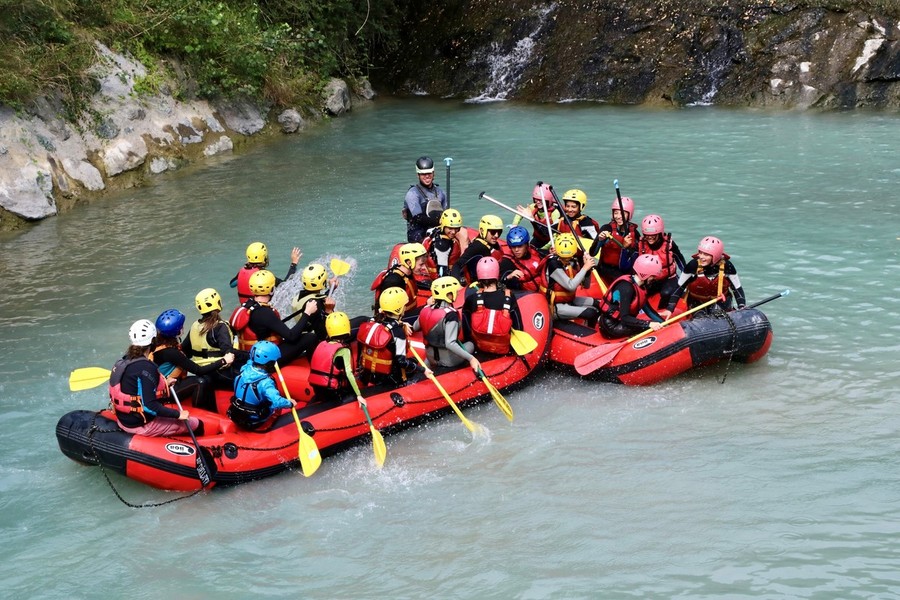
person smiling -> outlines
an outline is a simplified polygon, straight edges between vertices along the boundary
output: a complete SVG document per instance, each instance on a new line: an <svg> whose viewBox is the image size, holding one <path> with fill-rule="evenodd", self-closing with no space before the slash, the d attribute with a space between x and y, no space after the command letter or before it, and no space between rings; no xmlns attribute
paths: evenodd
<svg viewBox="0 0 900 600"><path fill-rule="evenodd" d="M428 229L438 226L443 211L449 208L449 201L444 191L434 181L434 162L430 157L422 156L416 162L416 170L418 182L410 187L406 193L402 215L407 222L407 242L422 242Z"/></svg>
<svg viewBox="0 0 900 600"><path fill-rule="evenodd" d="M728 310L732 307L732 297L740 309L746 305L746 297L736 270L730 260L730 256L724 252L724 244L720 239L712 236L706 236L699 243L697 253L692 256L692 260L688 262L678 280L679 288L672 294L667 308L671 312L681 297L687 292L686 300L689 309L720 296L724 295L725 299L717 303L714 308Z"/></svg>

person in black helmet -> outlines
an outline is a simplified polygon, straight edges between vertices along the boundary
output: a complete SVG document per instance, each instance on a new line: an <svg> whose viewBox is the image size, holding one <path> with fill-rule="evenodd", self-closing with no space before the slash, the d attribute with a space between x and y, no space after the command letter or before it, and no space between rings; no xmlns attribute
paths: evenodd
<svg viewBox="0 0 900 600"><path fill-rule="evenodd" d="M445 193L434 181L434 161L425 155L416 160L416 170L418 177L418 183L410 187L405 197L405 202L402 214L407 223L407 237L409 243L422 242L428 229L438 226L442 212L449 207L449 202Z"/></svg>

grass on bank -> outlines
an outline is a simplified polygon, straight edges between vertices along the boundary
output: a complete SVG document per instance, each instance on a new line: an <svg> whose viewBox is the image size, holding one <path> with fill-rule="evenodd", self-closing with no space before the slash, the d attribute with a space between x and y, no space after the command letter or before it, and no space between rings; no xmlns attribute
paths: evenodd
<svg viewBox="0 0 900 600"><path fill-rule="evenodd" d="M20 109L39 96L52 95L60 99L72 117L81 112L95 85L86 72L95 59L94 40L99 40L116 51L130 53L148 68L148 76L138 84L139 91L154 92L168 79L179 81L175 96L209 98L241 94L268 99L278 105L310 104L329 76L352 78L367 74L374 56L386 53L397 45L408 0L0 0L0 104Z"/></svg>

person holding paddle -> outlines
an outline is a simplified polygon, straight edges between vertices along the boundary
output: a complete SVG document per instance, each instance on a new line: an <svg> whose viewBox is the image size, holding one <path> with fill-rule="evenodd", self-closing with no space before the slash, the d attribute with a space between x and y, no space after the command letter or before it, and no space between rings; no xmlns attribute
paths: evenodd
<svg viewBox="0 0 900 600"><path fill-rule="evenodd" d="M421 243L424 239L427 230L438 225L442 212L449 208L449 201L446 194L434 180L434 161L429 157L423 156L416 160L416 171L419 182L409 187L404 200L404 207L401 214L407 222L407 241Z"/></svg>
<svg viewBox="0 0 900 600"><path fill-rule="evenodd" d="M379 298L379 311L374 317L360 326L357 336L359 344L358 363L360 367L361 379L366 385L386 384L395 388L404 385L416 372L423 372L428 376L433 372L426 367L421 367L414 361L407 357L407 325L401 321L408 299L406 292L400 288L392 287L384 291Z"/></svg>
<svg viewBox="0 0 900 600"><path fill-rule="evenodd" d="M433 302L423 307L417 320L413 326L414 331L421 330L426 344L426 352L429 364L452 368L467 362L476 373L481 369L480 362L472 354L475 350L474 342L464 341L461 312L454 305L457 295L462 286L456 278L449 276L434 279L431 286Z"/></svg>
<svg viewBox="0 0 900 600"><path fill-rule="evenodd" d="M724 252L723 242L718 238L706 235L699 243L697 252L686 265L678 280L678 287L669 300L668 310L672 311L681 297L687 293L686 299L689 309L718 297L725 298L713 306L720 310L730 310L733 298L739 309L746 305L746 297L736 270L730 260L730 256Z"/></svg>
<svg viewBox="0 0 900 600"><path fill-rule="evenodd" d="M266 269L269 263L268 251L266 245L260 242L252 242L246 249L247 262L230 282L230 288L237 288L239 302L243 303L253 295L249 287L249 279L252 274L260 270ZM291 253L290 266L284 280L276 278L276 286L288 279L295 273L297 265L302 255L298 247L294 247Z"/></svg>
<svg viewBox="0 0 900 600"><path fill-rule="evenodd" d="M351 326L347 313L336 311L328 315L325 321L327 339L319 342L310 359L310 371L308 382L313 388L317 402L341 403L352 389L360 406L364 406L365 402L353 372L353 364L350 347Z"/></svg>
<svg viewBox="0 0 900 600"><path fill-rule="evenodd" d="M472 340L478 350L494 354L504 355L510 353L512 329L523 330L521 314L515 297L510 290L500 284L500 264L495 258L488 256L480 259L476 268L477 284L467 290L463 310Z"/></svg>
<svg viewBox="0 0 900 600"><path fill-rule="evenodd" d="M231 405L227 414L235 424L244 429L253 430L260 428L274 415L276 410L283 408L292 408L297 404L294 400L283 397L279 392L277 386L271 376L275 369L276 363L282 356L278 346L269 341L264 340L255 343L250 351L250 359L241 369L234 383L234 395L231 399Z"/></svg>
<svg viewBox="0 0 900 600"><path fill-rule="evenodd" d="M539 289L547 296L554 319L570 320L579 318L585 320L587 327L596 327L598 312L593 297L577 296L576 291L590 271L596 264L596 259L589 255L583 256L583 264L579 262L577 255L579 251L576 239L572 233L563 233L556 236L554 246L554 253L549 255L540 273Z"/></svg>
<svg viewBox="0 0 900 600"><path fill-rule="evenodd" d="M643 254L636 259L632 268L633 274L619 277L612 283L599 303L600 316L599 321L601 333L609 339L616 339L630 336L648 329L655 331L663 327L661 322L639 319L638 315L647 302L647 286L662 273L662 265L657 255Z"/></svg>
<svg viewBox="0 0 900 600"><path fill-rule="evenodd" d="M187 434L191 430L202 436L202 421L190 416L187 410L178 410L165 406L163 399L168 397L170 392L166 379L149 357L157 331L153 323L146 319L141 319L132 324L129 330L130 345L121 359L116 362L109 377L109 393L120 429L129 433L154 437Z"/></svg>
<svg viewBox="0 0 900 600"><path fill-rule="evenodd" d="M612 220L601 227L599 235L590 249L590 254L596 256L599 247L599 263L598 267L601 277L607 281L612 281L630 272L621 262L623 250L634 248L640 238L640 234L636 225L630 221L634 213L634 202L629 196L613 199L612 208Z"/></svg>
<svg viewBox="0 0 900 600"><path fill-rule="evenodd" d="M222 298L214 288L207 288L200 291L195 298L195 304L201 317L192 324L189 333L183 340L181 346L185 355L200 366L217 363L227 354L234 353L233 342L233 333L229 324L221 319ZM216 389L230 389L233 385L233 373L229 367L230 361L206 375ZM246 358L246 354L239 352L242 363Z"/></svg>
<svg viewBox="0 0 900 600"><path fill-rule="evenodd" d="M659 314L665 318L672 314L667 308L672 295L678 287L678 277L685 267L685 260L682 253L672 238L672 233L666 233L663 219L658 215L652 214L645 217L641 223L641 236L633 252L629 252L630 258L629 262L633 262L639 256L643 254L654 254L659 258L662 265L662 274L651 283L647 289L650 295L659 294L658 311L669 311Z"/></svg>
<svg viewBox="0 0 900 600"><path fill-rule="evenodd" d="M551 236L545 224L548 220L545 207L549 213L549 221L554 229L561 220L561 215L555 202L550 183L538 182L532 192L532 204L528 206L517 205L516 209L519 213L512 221L512 226L518 226L524 216L531 220L533 227L533 234L530 243L537 249L546 254L545 248L551 241Z"/></svg>
<svg viewBox="0 0 900 600"><path fill-rule="evenodd" d="M563 210L568 218L559 223L558 229L560 234L567 232L571 232L578 237L593 240L598 237L600 229L598 222L583 213L587 203L587 196L581 189L572 189L565 192L561 199L563 206Z"/></svg>

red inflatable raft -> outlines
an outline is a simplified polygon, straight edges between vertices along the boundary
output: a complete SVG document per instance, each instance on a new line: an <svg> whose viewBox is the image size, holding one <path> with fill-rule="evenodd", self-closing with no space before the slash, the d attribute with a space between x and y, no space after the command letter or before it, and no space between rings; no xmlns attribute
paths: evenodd
<svg viewBox="0 0 900 600"><path fill-rule="evenodd" d="M63 416L56 426L57 441L63 453L74 461L103 467L157 488L188 491L202 488L196 468L196 450L189 436L148 437L126 433L117 427L114 414L107 409L100 411L75 410ZM278 417L270 429L264 432L250 432L239 429L224 414L230 394L224 392L218 397L219 413L192 408L192 415L202 419L205 431L198 441L211 471L211 486L235 484L272 475L298 464L298 431L290 411ZM323 405L309 401L311 392L306 383L308 367L304 360L282 368L293 398L306 401L297 406L304 431L313 438L324 457L350 445L370 442L369 425L354 399L340 405ZM423 379L397 389L383 391L372 387L364 390L370 415L379 431L391 432L450 410L448 403L431 380ZM525 293L517 299L525 317L524 330L536 340L537 347L525 356L479 356L485 373L496 388L506 390L522 384L538 365L548 347L550 328L549 312L546 299L538 293ZM489 392L482 381L467 367L435 375L457 405L464 406L489 397Z"/></svg>

